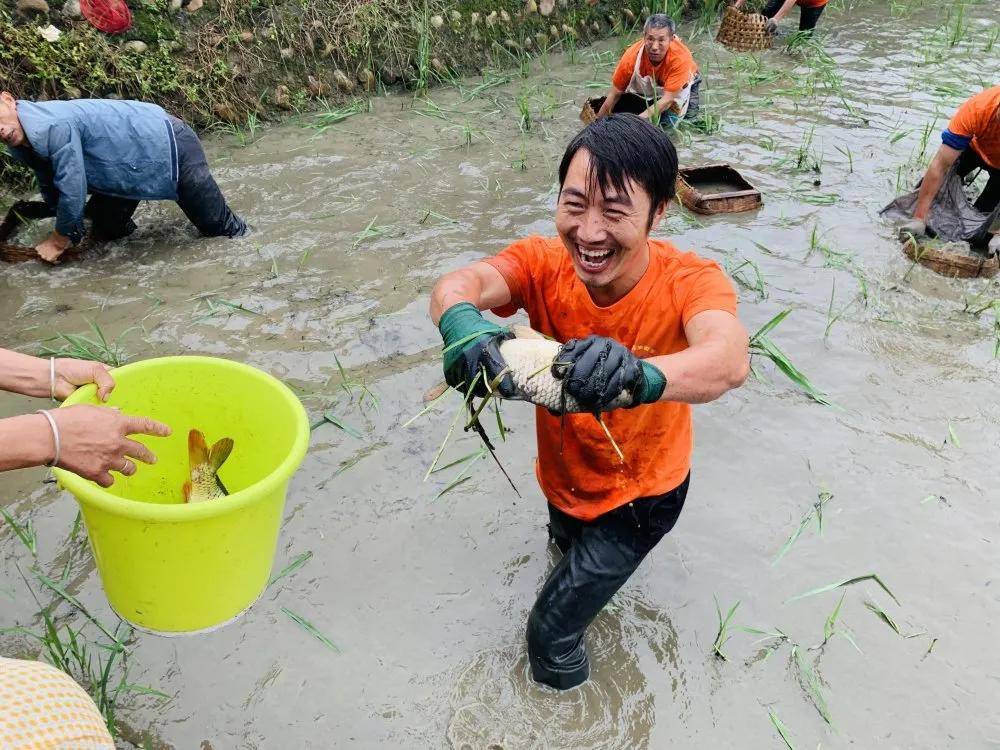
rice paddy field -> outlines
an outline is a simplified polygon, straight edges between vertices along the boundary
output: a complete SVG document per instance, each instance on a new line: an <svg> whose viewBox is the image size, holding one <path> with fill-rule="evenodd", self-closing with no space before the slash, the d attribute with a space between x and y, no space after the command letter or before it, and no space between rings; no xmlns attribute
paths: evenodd
<svg viewBox="0 0 1000 750"><path fill-rule="evenodd" d="M672 134L684 166L728 161L764 193L759 212L700 218L675 205L658 235L719 262L740 288L740 317L752 333L755 376L742 388L695 410L696 444L691 488L681 520L588 631L593 679L564 695L538 687L528 677L523 633L527 613L554 557L547 544L545 502L534 481L533 410L516 402L502 407L507 434L496 451L523 496L518 498L472 434L456 430L429 474L460 400L451 393L425 410L422 395L440 380L440 340L425 311L436 277L531 233L553 234L556 165L586 97L602 93L629 35L580 49L566 39L540 56L510 59L480 77L447 79L418 96L393 94L336 106L272 128L242 127L206 139L210 160L231 203L254 226L252 236L235 242L195 238L173 204L144 204L136 236L85 262L52 269L30 264L0 269L2 345L30 352L69 351L120 362L185 352L246 361L283 379L302 397L313 423L310 451L291 484L271 584L247 615L210 635L169 639L130 631L108 607L73 501L38 470L5 475L0 496L0 653L62 661L98 697L124 748L331 748L1000 748L1000 661L994 641L1000 618L1000 521L996 450L1000 442L1000 285L991 280L946 280L909 261L877 210L916 183L956 105L999 79L1000 59L995 2L831 0L818 39L753 55L732 54L712 42L714 30L695 20L681 26L705 77L702 122ZM40 408L26 398L3 396L0 416Z"/></svg>

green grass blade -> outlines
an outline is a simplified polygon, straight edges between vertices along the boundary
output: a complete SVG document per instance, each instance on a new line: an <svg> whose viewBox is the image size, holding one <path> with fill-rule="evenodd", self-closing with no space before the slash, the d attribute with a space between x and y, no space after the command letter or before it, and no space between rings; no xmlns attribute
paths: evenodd
<svg viewBox="0 0 1000 750"><path fill-rule="evenodd" d="M312 551L308 551L299 555L288 565L277 574L270 579L268 583L268 587L293 573L303 566L313 555Z"/></svg>
<svg viewBox="0 0 1000 750"><path fill-rule="evenodd" d="M769 711L769 717L772 724L785 744L788 750L796 750L789 736L787 729L773 711Z"/></svg>
<svg viewBox="0 0 1000 750"><path fill-rule="evenodd" d="M843 580L813 589L794 596L787 600L786 603L798 600L831 591L841 587L852 585L866 581L873 581L879 586L898 604L900 602L877 574L872 573L848 579Z"/></svg>
<svg viewBox="0 0 1000 750"><path fill-rule="evenodd" d="M310 622L302 616L285 607L281 607L281 611L306 632L318 640L329 649L336 653L341 651L329 638L320 631Z"/></svg>

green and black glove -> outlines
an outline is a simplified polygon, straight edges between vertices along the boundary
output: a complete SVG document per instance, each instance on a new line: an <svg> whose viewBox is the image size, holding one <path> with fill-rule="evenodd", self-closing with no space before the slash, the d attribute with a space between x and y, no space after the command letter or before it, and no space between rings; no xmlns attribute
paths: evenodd
<svg viewBox="0 0 1000 750"><path fill-rule="evenodd" d="M444 343L443 366L446 382L464 393L468 392L469 385L475 381L474 396L487 396L490 391L485 382L491 382L507 368L499 349L499 345L514 336L508 330L484 319L477 307L471 303L463 302L453 306L444 312L438 325ZM507 374L493 387L503 396L508 397L513 394L514 388L511 376Z"/></svg>
<svg viewBox="0 0 1000 750"><path fill-rule="evenodd" d="M666 378L658 368L646 361L638 358L625 346L610 338L592 335L584 339L572 339L563 345L557 358L560 364L559 371L553 368L553 375L565 379L566 391L581 405L595 411L604 411L622 404L615 404L622 391L627 391L633 398L628 408L658 401L666 388Z"/></svg>

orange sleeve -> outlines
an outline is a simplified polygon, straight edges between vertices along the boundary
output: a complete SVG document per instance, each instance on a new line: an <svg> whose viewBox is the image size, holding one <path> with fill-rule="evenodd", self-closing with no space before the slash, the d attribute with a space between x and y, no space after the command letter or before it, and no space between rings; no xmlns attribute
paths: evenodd
<svg viewBox="0 0 1000 750"><path fill-rule="evenodd" d="M699 313L710 310L718 310L730 313L735 316L737 311L737 295L732 283L716 263L709 261L703 261L700 267L694 267L675 287L675 298L682 317L682 322L685 326L690 319Z"/></svg>
<svg viewBox="0 0 1000 750"><path fill-rule="evenodd" d="M677 46L671 50L671 54L668 59L668 69L662 85L665 90L671 92L676 92L680 91L691 82L695 74L697 67L689 50L684 47Z"/></svg>
<svg viewBox="0 0 1000 750"><path fill-rule="evenodd" d="M540 249L541 245L536 237L529 237L514 242L497 255L489 258L484 261L496 269L506 281L511 293L511 303L491 310L500 317L510 317L520 309L525 309L530 305L533 292L532 278L538 276L544 259Z"/></svg>
<svg viewBox="0 0 1000 750"><path fill-rule="evenodd" d="M973 97L962 104L958 109L949 123L948 128L953 134L972 138L981 130L981 111L976 100L977 97Z"/></svg>
<svg viewBox="0 0 1000 750"><path fill-rule="evenodd" d="M620 91L626 91L633 76L635 65L642 42L640 41L627 49L620 60L612 77L612 85Z"/></svg>

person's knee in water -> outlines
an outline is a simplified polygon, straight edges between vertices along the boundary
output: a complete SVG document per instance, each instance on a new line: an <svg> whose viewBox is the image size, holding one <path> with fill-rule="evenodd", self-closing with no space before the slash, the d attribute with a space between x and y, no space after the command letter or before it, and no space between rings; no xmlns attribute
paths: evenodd
<svg viewBox="0 0 1000 750"><path fill-rule="evenodd" d="M430 313L445 343L444 368L447 381L456 388L474 381L484 367L488 373L507 367L494 344L508 333L480 313L486 308L506 317L524 308L537 331L562 343L564 389L586 413L560 417L541 407L536 409L539 481L550 511L550 534L564 553L540 591L527 622L528 648L534 679L557 688L569 688L585 680L590 671L583 639L586 628L674 522L686 495L691 458L691 404L711 401L743 383L749 371L746 332L736 316L736 290L718 265L648 236L658 226L674 193L678 166L675 148L662 130L633 115L613 114L590 123L569 144L560 163L555 237L530 237L517 241L497 255L444 275L433 288ZM626 468L594 414L600 413L628 463Z"/></svg>
<svg viewBox="0 0 1000 750"><path fill-rule="evenodd" d="M34 170L42 196L56 214L54 231L35 247L41 259L55 263L66 250L81 241L85 233L84 217L93 216L95 239L117 239L128 235L134 228L131 217L140 200L175 200L204 235L236 237L246 233L246 224L230 210L208 168L200 142L188 126L153 103L118 100L81 100L36 102L17 100L4 90L0 94L0 138L14 158ZM106 138L108 132L117 134L115 139Z"/></svg>

